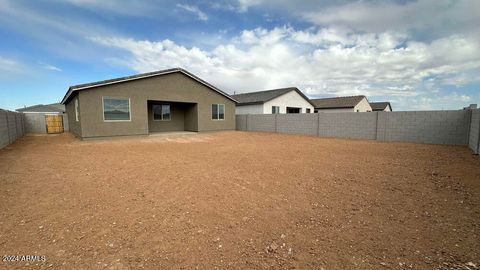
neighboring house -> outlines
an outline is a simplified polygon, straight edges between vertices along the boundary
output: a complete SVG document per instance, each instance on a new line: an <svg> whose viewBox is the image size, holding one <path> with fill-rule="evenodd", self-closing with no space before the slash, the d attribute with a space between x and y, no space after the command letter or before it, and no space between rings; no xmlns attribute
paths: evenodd
<svg viewBox="0 0 480 270"><path fill-rule="evenodd" d="M69 88L62 101L69 115L70 131L81 138L87 138L113 136L144 135L155 132L176 131L196 131L235 130L235 100L224 92L183 69L171 69L73 86Z"/></svg>
<svg viewBox="0 0 480 270"><path fill-rule="evenodd" d="M42 104L16 109L16 111L24 114L25 124L25 133L60 133L64 131L68 131L68 118L65 112L65 105L58 103L44 105ZM52 125L50 125L50 129L46 122L50 119L55 121L54 125L59 128L55 128L55 132L52 132ZM52 117L57 116L59 117Z"/></svg>
<svg viewBox="0 0 480 270"><path fill-rule="evenodd" d="M284 88L239 94L231 96L238 101L236 108L236 114L264 114L287 113L313 113L313 105L310 101L300 90L295 87L288 88Z"/></svg>
<svg viewBox="0 0 480 270"><path fill-rule="evenodd" d="M370 105L372 109L372 111L392 111L392 108L390 102L370 102Z"/></svg>
<svg viewBox="0 0 480 270"><path fill-rule="evenodd" d="M311 99L311 101L314 105L315 109L315 112L368 112L372 111L372 108L366 97L362 95L358 96L350 96L329 98L315 99Z"/></svg>

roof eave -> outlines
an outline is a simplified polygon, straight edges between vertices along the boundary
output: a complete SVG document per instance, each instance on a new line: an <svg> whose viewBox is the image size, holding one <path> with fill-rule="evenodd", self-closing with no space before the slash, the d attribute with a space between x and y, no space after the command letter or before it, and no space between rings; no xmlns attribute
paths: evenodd
<svg viewBox="0 0 480 270"><path fill-rule="evenodd" d="M229 95L216 87L210 84L185 70L180 68L172 69L167 70L154 74L150 74L143 76L121 79L117 81L110 81L93 85L83 85L85 86L80 85L79 87L71 86L62 100L61 104L65 105L65 103L69 98L73 92L86 89L99 87L107 85L115 84L130 81L159 76L178 72L182 73L187 76L200 83L220 94L231 100L236 103L239 102L233 98Z"/></svg>

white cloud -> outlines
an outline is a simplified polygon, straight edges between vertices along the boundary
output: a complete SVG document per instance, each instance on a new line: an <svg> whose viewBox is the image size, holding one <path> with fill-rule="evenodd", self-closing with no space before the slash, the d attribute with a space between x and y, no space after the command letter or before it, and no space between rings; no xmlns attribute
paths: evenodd
<svg viewBox="0 0 480 270"><path fill-rule="evenodd" d="M51 71L62 72L63 70L58 67L57 67L53 65L44 63L40 63L41 66L45 69Z"/></svg>
<svg viewBox="0 0 480 270"><path fill-rule="evenodd" d="M177 4L176 6L185 10L193 13L197 16L199 20L206 21L208 20L208 15L199 9L197 6L184 4Z"/></svg>
<svg viewBox="0 0 480 270"><path fill-rule="evenodd" d="M2 72L0 73L17 73L22 72L25 70L22 64L17 61L13 59L7 58L0 56L0 69Z"/></svg>
<svg viewBox="0 0 480 270"><path fill-rule="evenodd" d="M458 87L477 80L476 72L480 67L480 48L476 39L454 35L427 43L412 41L403 32L386 32L379 34L358 34L326 28L299 31L287 26L269 30L261 28L243 31L229 42L207 51L194 47L189 48L169 40L157 41L142 41L130 39L96 37L94 41L105 46L123 49L129 52L131 56L121 59L122 63L139 72L143 72L179 66L187 69L230 92L242 92L289 86L297 86L311 96L342 95L365 94L369 96L386 97L401 100L407 98L423 98L428 101L433 99L426 98L448 82Z"/></svg>

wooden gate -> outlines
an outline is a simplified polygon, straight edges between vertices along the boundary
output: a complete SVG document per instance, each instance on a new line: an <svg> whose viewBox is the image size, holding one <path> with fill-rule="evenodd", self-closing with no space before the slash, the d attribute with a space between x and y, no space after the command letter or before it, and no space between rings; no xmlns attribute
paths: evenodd
<svg viewBox="0 0 480 270"><path fill-rule="evenodd" d="M48 134L52 134L63 133L64 131L63 120L63 116L61 115L45 115L45 119L47 132Z"/></svg>

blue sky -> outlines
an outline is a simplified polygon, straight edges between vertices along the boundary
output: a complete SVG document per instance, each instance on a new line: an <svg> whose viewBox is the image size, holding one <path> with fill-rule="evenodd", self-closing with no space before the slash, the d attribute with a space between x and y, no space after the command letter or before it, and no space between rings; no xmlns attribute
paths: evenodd
<svg viewBox="0 0 480 270"><path fill-rule="evenodd" d="M310 97L323 97L364 94L372 101L391 101L395 110L459 109L471 103L480 103L480 1L471 0L379 1L317 1L257 0L191 1L52 0L48 1L0 0L0 108L11 109L42 103L59 102L70 85L174 67L182 67L230 93L237 93L291 86L297 86Z"/></svg>

